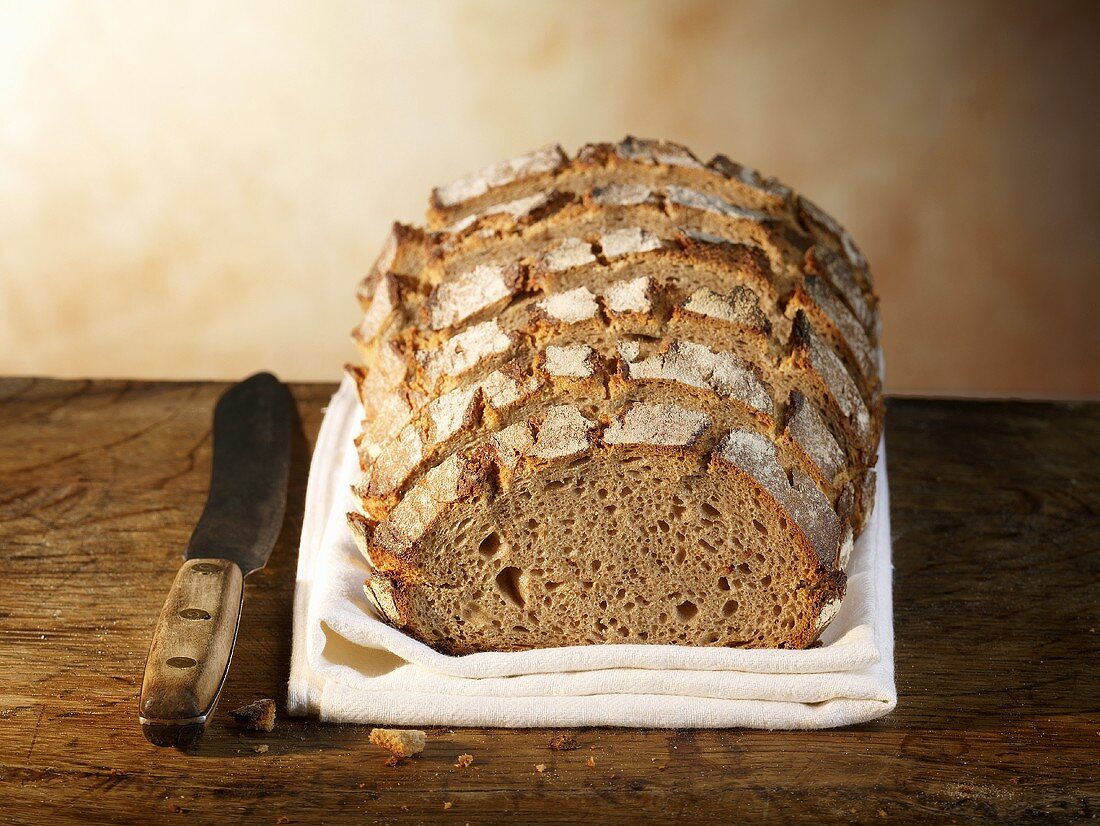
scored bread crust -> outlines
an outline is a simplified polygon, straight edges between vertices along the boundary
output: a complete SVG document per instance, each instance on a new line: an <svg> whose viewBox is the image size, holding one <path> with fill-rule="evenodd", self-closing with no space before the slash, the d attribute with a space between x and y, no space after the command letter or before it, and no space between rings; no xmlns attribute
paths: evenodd
<svg viewBox="0 0 1100 826"><path fill-rule="evenodd" d="M791 391L796 402L789 401L780 422L770 392L749 365L731 355L690 341L671 340L643 356L638 342L621 342L615 359L605 360L589 345L549 346L535 359L535 368L529 375L517 369L491 372L483 382L469 384L437 397L379 448L375 457L367 461L364 478L357 489L367 514L382 520L394 503L418 477L455 450L472 444L487 431L520 420L564 397L593 415L607 418L624 401L691 400L696 409L703 410L715 420L774 436L786 469L807 473L834 503L847 480L843 473L843 451L813 406L798 391Z"/></svg>
<svg viewBox="0 0 1100 826"><path fill-rule="evenodd" d="M590 264L615 262L624 256L664 250L688 250L689 259L723 257L760 288L776 293L785 303L809 273L835 289L838 300L822 310L842 308L863 326L865 338L875 329L874 299L863 292L856 272L832 249L795 232L788 219L756 222L689 208L669 208L669 204L645 203L618 206L589 200L565 202L562 208L531 225L509 222L474 233L418 235L398 224L391 236L417 247L402 258L428 260L414 273L391 270L392 275L409 279L407 287L411 299L417 291L431 291L442 283L461 280L482 264L497 268L510 263L524 269L532 280L554 282L557 273L568 272ZM370 293L382 275L376 268L364 281L359 293ZM385 326L380 324L362 331L360 341L368 341ZM522 282L511 285L509 292L522 291ZM812 298L826 295L819 291Z"/></svg>
<svg viewBox="0 0 1100 826"><path fill-rule="evenodd" d="M363 512L349 514L349 525L374 570L364 589L384 617L420 639L451 653L618 641L793 647L808 646L837 612L850 548L873 508L875 461L882 421L878 305L866 260L840 224L785 186L718 155L706 165L680 145L628 138L619 144L586 145L572 159L555 146L504 162L433 192L428 230L395 224L381 255L358 289L364 318L353 334L365 365L351 368L366 415L357 443L364 476L355 487Z"/></svg>
<svg viewBox="0 0 1100 826"><path fill-rule="evenodd" d="M514 285L524 281L526 286L512 289L507 307L485 301L482 315L472 314L466 318L472 323L510 311L514 314L546 292L578 284L600 290L598 283L628 272L645 272L658 277L663 268L667 280L706 275L713 287L714 281L740 284L746 294L751 290L775 332L774 346L788 345L793 318L800 311L807 316L811 332L847 366L869 416L875 420L873 430L881 427L881 394L877 370L878 352L853 314L832 289L817 276L802 275L787 291L786 299L779 293L774 275L759 252L754 256L744 245L703 242L682 237L673 248L650 248L605 265L581 259L579 268L559 267L550 279L541 260L530 268L527 278L512 277ZM367 330L361 327L356 336L368 360L373 357L383 332L393 326L416 332L403 343L410 349L421 350L448 336L463 336L467 328L454 326L440 333L416 327L416 294L408 294L405 301L406 314L414 317L399 318L396 312L387 317L391 326ZM547 325L537 325L537 319L527 319L528 327L508 331L521 337L526 333L536 334ZM497 352L504 353L510 344L497 336ZM663 309L666 316L675 303L666 301ZM576 251L579 239L569 239ZM662 326L659 312L655 326ZM857 410L849 409L851 416L857 416ZM812 364L804 358L802 366ZM499 294L494 287L490 295Z"/></svg>
<svg viewBox="0 0 1100 826"><path fill-rule="evenodd" d="M734 334L740 353L759 365L764 376L774 373L782 355L797 356L790 340L785 351L769 330L788 321L778 311L775 298L757 264L745 267L745 256L733 255L741 263L734 267L725 253L689 257L686 251L678 250L673 256L633 256L626 267L599 266L587 270L583 285L548 295L535 291L497 311L492 319L462 328L450 338L404 340L409 371L396 380L393 392L403 392L415 384L425 400L443 391L442 380L452 391L475 385L478 377L467 372L478 365L475 356L484 355L483 372L497 366L504 358L514 359L517 348L531 355L539 350L538 344L568 336L574 340L602 342L613 351L622 335L652 336L662 332L717 347ZM866 443L869 417L879 417L875 393L860 380L855 383L860 398L850 398L852 384L844 368L826 373L836 387L822 380L822 400L836 399L834 415L839 440L851 441L843 420L851 419L853 432L863 452L874 450L875 444ZM709 288L743 281L748 271L756 282L751 289L741 284L724 296ZM391 437L406 419L376 416L368 406L368 416L392 424ZM836 358L815 352L815 364L835 368ZM662 268L683 290L656 283ZM369 404L386 405L385 394L364 395ZM460 364L450 357L450 350L458 348L467 358ZM568 287L578 282L574 276L554 288ZM610 280L628 273L639 277L616 281ZM424 377L436 387L419 386ZM447 376L447 369L460 370L457 375ZM376 450L381 449L377 440L369 440ZM584 285L592 283L598 295ZM770 382L782 390L782 381Z"/></svg>
<svg viewBox="0 0 1100 826"><path fill-rule="evenodd" d="M747 215L725 208L720 200L669 196L667 188L654 190L643 187L646 199L607 197L611 187L596 187L581 193L562 192L536 216L504 217L494 214L476 216L476 222L456 233L440 232L423 234L420 254L428 260L416 275L430 286L491 257L519 260L552 241L570 239L596 245L589 253L614 258L618 245L600 249L602 239L627 229L640 228L665 241L680 232L696 240L749 244L771 265L776 279L787 289L794 286L809 266L836 288L855 315L872 330L876 300L865 276L839 251L845 244L806 218L801 201L792 202L786 212L773 214L756 211ZM394 228L408 245L418 242L407 227ZM377 269L365 280L367 285L378 276Z"/></svg>

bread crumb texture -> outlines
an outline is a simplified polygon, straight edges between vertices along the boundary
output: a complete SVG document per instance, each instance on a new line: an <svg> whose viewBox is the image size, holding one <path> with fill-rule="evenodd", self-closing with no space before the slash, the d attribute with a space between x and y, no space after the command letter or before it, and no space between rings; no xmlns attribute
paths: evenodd
<svg viewBox="0 0 1100 826"><path fill-rule="evenodd" d="M632 138L583 146L572 156L553 144L434 189L424 228L396 224L380 257L357 289L364 319L353 334L363 360L351 367L365 415L357 446L363 476L355 486L359 507L347 521L371 569L363 590L380 617L443 652L453 654L601 643L636 643L801 649L813 644L842 606L850 550L874 507L875 465L882 424L878 301L867 260L841 224L792 188L721 155L704 162L679 143ZM424 732L374 729L370 740L402 758L423 749ZM564 734L550 743L553 751L577 747Z"/></svg>

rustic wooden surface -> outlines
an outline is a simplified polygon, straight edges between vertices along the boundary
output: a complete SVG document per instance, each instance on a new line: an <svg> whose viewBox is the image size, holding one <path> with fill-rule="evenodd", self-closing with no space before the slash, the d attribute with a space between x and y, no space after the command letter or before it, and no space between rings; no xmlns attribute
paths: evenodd
<svg viewBox="0 0 1100 826"><path fill-rule="evenodd" d="M1093 818L1100 804L1100 615L1100 405L891 400L887 420L895 547L898 709L887 718L863 726L824 732L581 730L579 751L549 752L552 731L433 730L422 757L391 769L362 728L280 718L272 734L242 734L224 712L261 696L285 700L296 553L309 451L332 386L294 386L300 416L286 525L267 569L248 580L241 637L217 718L199 747L187 753L153 748L143 740L136 718L137 699L150 633L205 498L210 460L210 416L222 385L12 379L0 381L0 805L2 822L302 822L339 820L480 823L520 812L519 822L781 819L876 821L885 818L961 821L980 817L1012 821ZM464 751L477 761L466 770L452 765Z"/></svg>

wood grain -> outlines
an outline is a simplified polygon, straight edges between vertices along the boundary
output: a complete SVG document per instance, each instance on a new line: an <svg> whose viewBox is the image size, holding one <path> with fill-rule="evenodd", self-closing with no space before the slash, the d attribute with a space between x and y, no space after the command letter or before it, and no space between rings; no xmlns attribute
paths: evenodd
<svg viewBox="0 0 1100 826"><path fill-rule="evenodd" d="M213 821L487 822L516 816L524 823L750 820L864 821L900 817L925 821L1090 819L1099 809L1100 707L1098 585L1100 574L1100 406L892 399L886 416L895 547L898 709L887 718L862 726L822 732L579 730L579 751L549 751L554 731L432 730L424 754L392 769L367 741L368 728L280 718L271 734L241 732L224 712L259 697L285 698L296 553L309 451L332 386L294 386L301 427L295 440L288 513L270 565L249 579L238 645L219 711L199 747L187 752L155 748L144 741L136 717L142 670L156 617L205 499L209 471L211 408L224 385L11 379L0 381L0 535L5 581L0 608L0 820L19 823ZM453 765L461 752L475 756L469 769Z"/></svg>

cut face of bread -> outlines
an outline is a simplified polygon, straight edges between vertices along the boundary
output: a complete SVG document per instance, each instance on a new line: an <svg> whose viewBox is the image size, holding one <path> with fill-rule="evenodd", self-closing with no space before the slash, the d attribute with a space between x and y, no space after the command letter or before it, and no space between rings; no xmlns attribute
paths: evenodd
<svg viewBox="0 0 1100 826"><path fill-rule="evenodd" d="M883 418L877 302L865 257L839 223L789 188L719 155L705 164L680 144L628 138L617 144L589 144L571 158L555 145L492 166L433 192L428 229L397 225L358 292L365 316L353 334L364 360L352 370L364 409L363 431L356 440L363 476L354 487L362 510L348 515L349 524L373 571L364 590L387 620L442 651L454 653L610 642L802 648L812 643L839 608L850 549L874 505L874 467Z"/></svg>
<svg viewBox="0 0 1100 826"><path fill-rule="evenodd" d="M823 611L843 593L844 573L837 568L841 527L828 501L806 480L791 482L780 469L771 441L752 433L734 430L710 453L695 448L710 426L705 415L669 405L630 410L602 434L601 444L589 444L587 434L563 428L548 460L529 462L522 459L506 486L478 483L426 524L410 520L409 543L364 543L378 570L367 589L390 619L451 654L594 642L632 642L759 647L804 647L820 633ZM593 524L603 525L599 544L590 541ZM401 526L403 513L390 526Z"/></svg>

